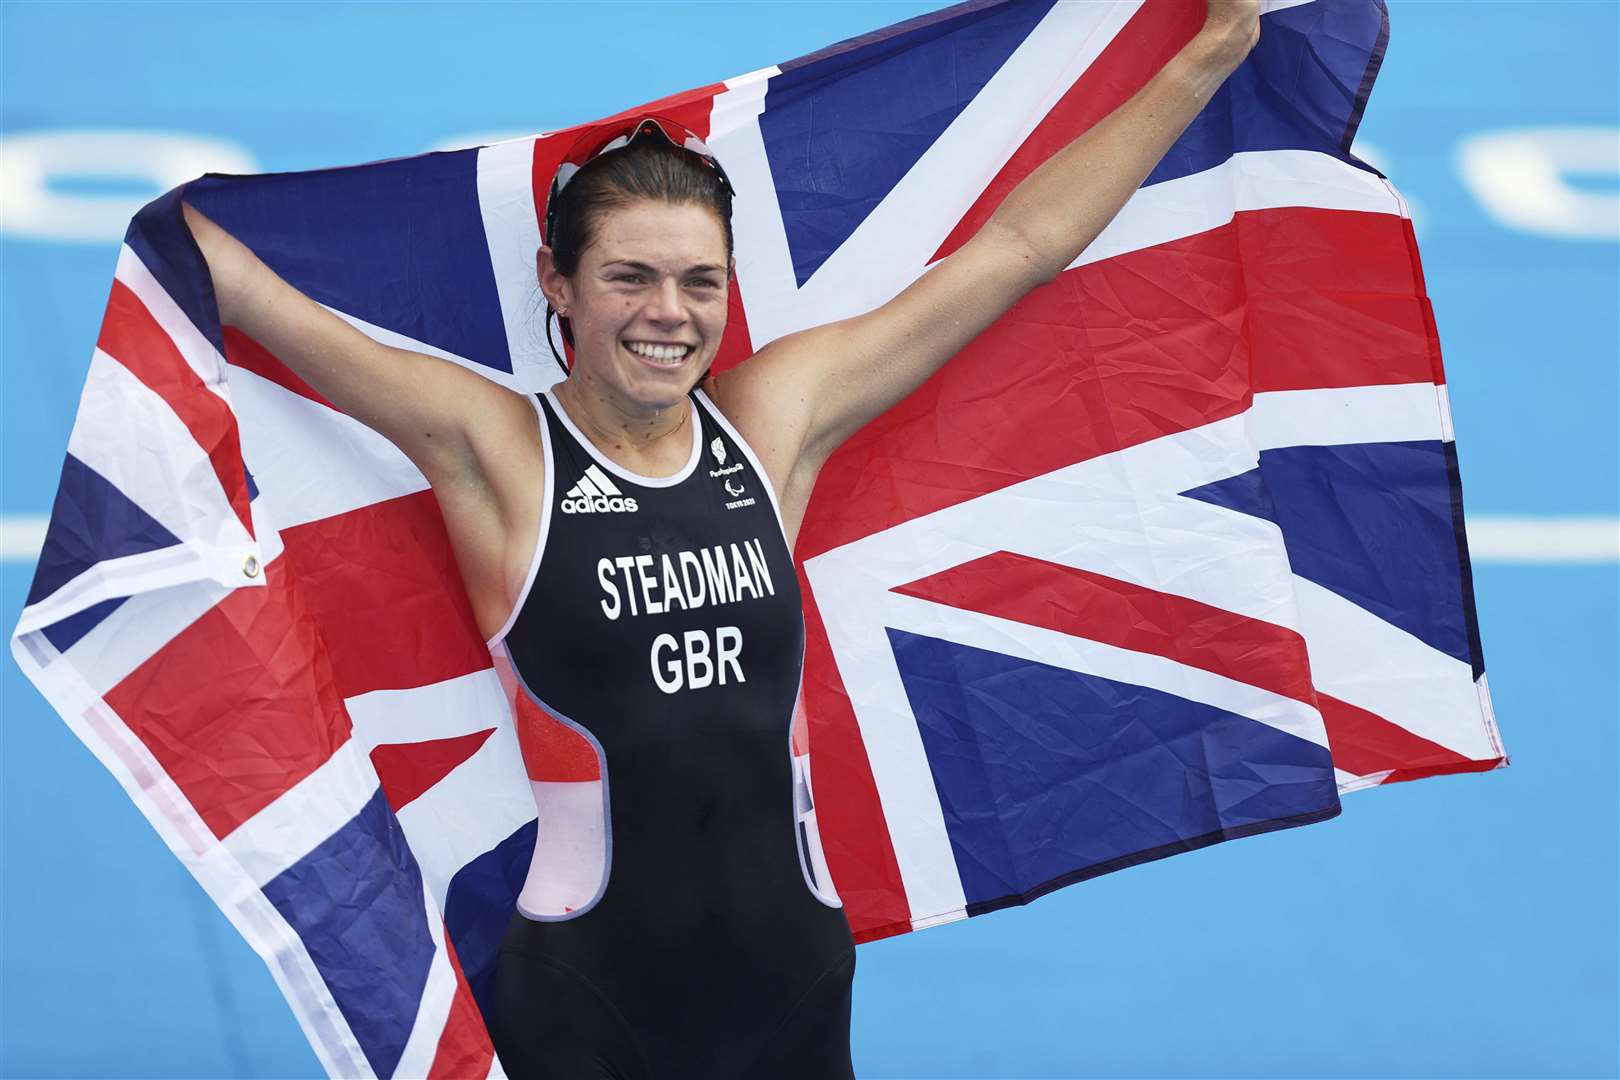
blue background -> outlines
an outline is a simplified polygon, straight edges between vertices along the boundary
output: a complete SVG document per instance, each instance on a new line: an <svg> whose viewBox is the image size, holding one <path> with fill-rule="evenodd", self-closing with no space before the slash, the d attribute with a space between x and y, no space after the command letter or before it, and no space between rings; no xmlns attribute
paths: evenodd
<svg viewBox="0 0 1620 1080"><path fill-rule="evenodd" d="M1620 909L1617 822L1617 567L1612 560L1576 565L1476 562L1483 646L1512 768L1351 794L1340 819L1238 841L1076 885L1021 908L861 947L856 982L854 1048L861 1077L1303 1076L1579 1077L1620 1075L1616 1028ZM463 133L520 133L553 128L774 63L937 6L925 3L508 5L13 3L0 4L0 121L6 134L97 129L186 132L237 143L265 170L302 169L414 154ZM1470 521L1497 515L1616 515L1620 249L1612 239L1560 239L1504 226L1463 183L1457 148L1468 135L1527 126L1620 124L1620 10L1612 3L1391 3L1392 41L1359 140L1412 203L1447 363ZM3 750L0 778L0 1074L7 1076L319 1076L320 1070L269 975L103 769L9 662L0 665ZM44 242L0 231L1 515L47 514L116 258L116 242ZM14 626L33 571L31 560L0 561L0 625ZM60 176L61 191L159 193L137 179ZM1614 167L1574 179L1587 190L1615 194Z"/></svg>

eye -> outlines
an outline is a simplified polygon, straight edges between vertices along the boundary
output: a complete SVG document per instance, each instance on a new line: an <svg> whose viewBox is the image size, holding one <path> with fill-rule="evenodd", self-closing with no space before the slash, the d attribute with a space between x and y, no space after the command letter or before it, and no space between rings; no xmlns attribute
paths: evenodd
<svg viewBox="0 0 1620 1080"><path fill-rule="evenodd" d="M707 278L695 278L689 280L687 284L690 287L708 288L712 289L719 288L720 284L718 281Z"/></svg>
<svg viewBox="0 0 1620 1080"><path fill-rule="evenodd" d="M632 272L627 272L614 275L613 280L633 284L639 284L644 282L644 277L640 274Z"/></svg>

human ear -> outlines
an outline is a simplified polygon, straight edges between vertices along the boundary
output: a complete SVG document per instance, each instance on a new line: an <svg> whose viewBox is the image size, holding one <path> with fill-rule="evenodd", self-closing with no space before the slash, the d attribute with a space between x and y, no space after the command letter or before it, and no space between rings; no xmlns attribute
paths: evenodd
<svg viewBox="0 0 1620 1080"><path fill-rule="evenodd" d="M561 315L567 315L570 304L571 282L567 276L562 274L556 267L554 254L548 246L542 244L536 251L536 270L541 289L551 307Z"/></svg>

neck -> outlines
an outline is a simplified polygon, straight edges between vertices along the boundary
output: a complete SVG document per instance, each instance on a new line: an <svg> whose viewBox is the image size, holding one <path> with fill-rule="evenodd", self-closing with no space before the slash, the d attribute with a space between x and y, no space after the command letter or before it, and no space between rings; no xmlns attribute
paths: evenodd
<svg viewBox="0 0 1620 1080"><path fill-rule="evenodd" d="M679 450L681 459L685 459L688 446L676 436L691 420L691 403L688 396L665 408L641 409L629 408L605 393L592 380L575 372L554 387L553 392L577 424L603 452L626 454L636 458L660 458Z"/></svg>

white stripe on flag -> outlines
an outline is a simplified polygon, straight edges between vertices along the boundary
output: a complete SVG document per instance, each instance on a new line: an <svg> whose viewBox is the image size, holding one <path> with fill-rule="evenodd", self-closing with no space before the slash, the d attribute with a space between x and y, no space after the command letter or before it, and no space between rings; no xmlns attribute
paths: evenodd
<svg viewBox="0 0 1620 1080"><path fill-rule="evenodd" d="M764 108L770 77L780 72L774 66L730 80L712 101L708 143L724 165L737 191L732 202L737 285L746 297L750 339L756 349L788 330L798 289L791 253L758 118Z"/></svg>
<svg viewBox="0 0 1620 1080"><path fill-rule="evenodd" d="M1383 770L1361 776L1336 768L1335 773L1338 789L1341 795L1354 791L1374 787L1382 783L1384 779L1392 774L1395 770Z"/></svg>
<svg viewBox="0 0 1620 1080"><path fill-rule="evenodd" d="M200 578L215 582L215 576L192 549L177 544L157 550L103 560L94 564L44 598L24 609L14 634L24 634L43 629L97 604L112 599L194 582ZM263 584L259 579L244 584ZM242 576L238 565L237 576Z"/></svg>
<svg viewBox="0 0 1620 1080"><path fill-rule="evenodd" d="M234 584L239 577L241 557L259 552L226 496L212 462L164 398L153 391L115 359L95 349L79 411L68 443L68 452L96 472L183 543L239 552L224 580ZM133 443L134 433L139 433L140 445Z"/></svg>
<svg viewBox="0 0 1620 1080"><path fill-rule="evenodd" d="M1139 190L1107 227L1069 267L1082 266L1201 233L1229 223L1238 212L1290 207L1314 207L1402 215L1403 204L1388 183L1376 175L1325 154L1298 150L1269 150L1237 153L1222 164L1199 173L1164 181Z"/></svg>
<svg viewBox="0 0 1620 1080"><path fill-rule="evenodd" d="M509 720L510 709L493 666L464 675L412 688L376 690L344 699L357 737L369 751L382 744L398 744L451 738L494 727Z"/></svg>
<svg viewBox="0 0 1620 1080"><path fill-rule="evenodd" d="M889 300L924 271L930 257L995 176L1071 85L1088 69L1140 7L1138 0L1118 0L1111 4L1055 4L917 162L800 290L790 262L751 266L745 278L739 257L739 286L749 299L749 329L756 348L787 332L867 312ZM752 140L739 140L739 148L749 148Z"/></svg>
<svg viewBox="0 0 1620 1080"><path fill-rule="evenodd" d="M880 617L886 627L941 639L987 651L1024 658L1042 664L1158 690L1244 716L1325 748L1329 742L1318 711L1312 706L1236 680L1154 654L1130 650L1041 627L967 611L900 594L888 593L886 609Z"/></svg>
<svg viewBox="0 0 1620 1080"><path fill-rule="evenodd" d="M1258 451L1302 445L1318 446L1363 443L1441 440L1444 429L1435 384L1425 382L1344 388L1269 392L1256 394L1249 414L1251 435Z"/></svg>
<svg viewBox="0 0 1620 1080"><path fill-rule="evenodd" d="M424 882L422 903L434 951L412 1029L393 1074L395 1078L426 1077L437 1054L457 989L457 980L446 946L441 908L435 903Z"/></svg>
<svg viewBox="0 0 1620 1080"><path fill-rule="evenodd" d="M67 452L110 484L180 541L165 548L99 561L24 610L13 634L32 633L101 601L204 579L228 586L263 586L264 580L255 567L265 561L260 545L251 538L224 492L210 460L166 402L110 356L95 349ZM72 513L63 521L70 530L76 527ZM152 468L156 460L168 467Z"/></svg>
<svg viewBox="0 0 1620 1080"><path fill-rule="evenodd" d="M472 757L460 765L439 783L399 810L397 815L433 896L443 909L451 879L465 864L494 849L537 815L512 723L503 722Z"/></svg>
<svg viewBox="0 0 1620 1080"><path fill-rule="evenodd" d="M456 737L491 728L496 729L474 755L397 813L433 896L442 908L451 878L470 860L492 849L535 816L535 806L517 742L509 704L495 669L487 668L467 675L411 689L380 690L345 699L357 739L368 751L382 744L404 744Z"/></svg>
<svg viewBox="0 0 1620 1080"><path fill-rule="evenodd" d="M260 889L354 819L378 790L378 779L359 741L350 737L325 762L227 835L222 843Z"/></svg>
<svg viewBox="0 0 1620 1080"><path fill-rule="evenodd" d="M511 384L533 392L543 389L562 377L545 340L545 306L538 288L535 255L541 242L533 188L534 138L528 137L486 146L477 152L477 189L486 242L503 318L514 377Z"/></svg>
<svg viewBox="0 0 1620 1080"><path fill-rule="evenodd" d="M213 345L192 322L151 274L134 251L126 244L121 247L114 278L127 286L141 301L204 385L228 404L230 399L225 383L223 358Z"/></svg>
<svg viewBox="0 0 1620 1080"><path fill-rule="evenodd" d="M1180 492L1251 470L1258 462L1242 415L1121 449L1032 479L966 504L962 516L941 520L938 528L959 539L977 541L988 550L1010 550L1188 598L1252 618L1297 629L1298 617L1288 583L1290 571L1279 528L1274 523L1180 496Z"/></svg>
<svg viewBox="0 0 1620 1080"><path fill-rule="evenodd" d="M426 489L429 483L413 463L389 441L354 419L244 369L229 367L245 460L260 492L254 506L264 502L268 519L280 530Z"/></svg>
<svg viewBox="0 0 1620 1080"><path fill-rule="evenodd" d="M1305 625L1313 682L1319 690L1371 712L1418 735L1477 761L1496 756L1481 715L1480 698L1469 666L1314 582L1295 576L1294 586Z"/></svg>
<svg viewBox="0 0 1620 1080"><path fill-rule="evenodd" d="M134 670L233 591L205 579L189 583L187 588L163 588L131 595L68 648L66 655L74 668L98 697L105 696ZM279 533L264 529L261 547L266 568L262 575L266 580L282 550Z"/></svg>

